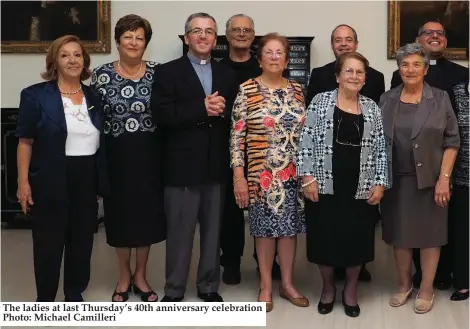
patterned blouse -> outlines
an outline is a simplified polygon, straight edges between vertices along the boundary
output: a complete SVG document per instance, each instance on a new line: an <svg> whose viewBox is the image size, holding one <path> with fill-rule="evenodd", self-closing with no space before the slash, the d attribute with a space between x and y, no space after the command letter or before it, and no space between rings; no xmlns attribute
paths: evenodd
<svg viewBox="0 0 470 329"><path fill-rule="evenodd" d="M126 79L120 76L115 70L113 63L104 64L96 68L93 72L91 81L91 85L101 96L105 116L104 129L104 134L118 137L126 133L143 132L153 132L155 129L150 108L150 100L155 71L155 67L160 64L147 61L145 67L145 74L141 79L135 80Z"/></svg>
<svg viewBox="0 0 470 329"><path fill-rule="evenodd" d="M460 146L458 155L453 174L454 182L456 185L465 186L469 186L469 140L470 136L469 131L469 101L468 82L455 85L452 93L454 93L458 123L460 135Z"/></svg>
<svg viewBox="0 0 470 329"><path fill-rule="evenodd" d="M297 157L297 175L302 176L313 176L318 182L319 194L334 194L333 187L332 159L333 151L333 115L337 97L338 89L322 93L315 96L307 110L307 118L300 139L300 145ZM371 188L378 185L389 189L388 166L385 139L383 130L381 110L374 101L360 94L359 102L364 119L364 130L361 145L361 157L359 181L355 199L368 199L368 194Z"/></svg>
<svg viewBox="0 0 470 329"><path fill-rule="evenodd" d="M271 212L281 215L287 210L281 205L292 197L292 211L297 212L298 202L302 199L298 189L295 165L295 156L298 145L298 140L305 117L305 108L301 86L296 81L288 81L287 89L269 90L254 79L250 79L242 84L234 105L232 116L231 155L231 167L245 167L245 148L247 149L248 183L249 189L250 205L267 205Z"/></svg>

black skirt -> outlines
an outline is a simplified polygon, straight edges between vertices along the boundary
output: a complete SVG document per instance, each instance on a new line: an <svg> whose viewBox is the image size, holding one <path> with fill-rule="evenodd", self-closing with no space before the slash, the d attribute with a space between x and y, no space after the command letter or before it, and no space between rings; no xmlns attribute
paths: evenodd
<svg viewBox="0 0 470 329"><path fill-rule="evenodd" d="M377 217L377 206L369 205L365 199L355 199L358 183L360 168L360 157L361 147L351 145L360 145L363 131L363 116L346 113L335 107L333 131L334 136L332 165L334 195L319 195L319 201L315 203L307 200L306 205L307 241L307 257L310 262L320 265L338 267L349 267L361 265L374 260L375 225Z"/></svg>
<svg viewBox="0 0 470 329"><path fill-rule="evenodd" d="M103 199L107 243L113 247L126 247L131 248L147 246L164 241L166 237L166 226L163 208L163 192L161 166L161 148L156 134L148 132L135 132L122 135L116 138L108 136L106 141L110 188L110 196Z"/></svg>

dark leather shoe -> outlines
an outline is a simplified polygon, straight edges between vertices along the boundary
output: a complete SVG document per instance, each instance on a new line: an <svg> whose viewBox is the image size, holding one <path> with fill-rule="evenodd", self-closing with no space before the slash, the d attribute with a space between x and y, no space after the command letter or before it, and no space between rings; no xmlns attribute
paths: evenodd
<svg viewBox="0 0 470 329"><path fill-rule="evenodd" d="M216 292L211 292L213 293L199 293L197 294L198 298L204 301L205 302L223 302L223 300L221 296Z"/></svg>
<svg viewBox="0 0 470 329"><path fill-rule="evenodd" d="M464 293L457 291L455 291L450 298L451 301L461 301L465 300L469 298L469 291L468 291Z"/></svg>
<svg viewBox="0 0 470 329"><path fill-rule="evenodd" d="M184 298L184 296L180 297L171 297L166 295L162 298L161 302L181 302Z"/></svg>
<svg viewBox="0 0 470 329"><path fill-rule="evenodd" d="M343 290L342 297L342 302L344 309L345 314L350 317L358 317L360 314L360 308L358 304L357 304L354 306L347 305L344 300L344 292Z"/></svg>
<svg viewBox="0 0 470 329"><path fill-rule="evenodd" d="M364 264L361 268L358 278L358 281L365 282L371 282L372 278L370 273L366 268Z"/></svg>
<svg viewBox="0 0 470 329"><path fill-rule="evenodd" d="M333 301L329 303L325 303L321 302L321 297L317 307L318 312L323 315L325 315L331 313L333 309L336 299L336 287L335 290Z"/></svg>
<svg viewBox="0 0 470 329"><path fill-rule="evenodd" d="M226 267L223 272L222 276L222 280L225 284L230 285L236 285L240 283L241 281L241 272L239 267Z"/></svg>

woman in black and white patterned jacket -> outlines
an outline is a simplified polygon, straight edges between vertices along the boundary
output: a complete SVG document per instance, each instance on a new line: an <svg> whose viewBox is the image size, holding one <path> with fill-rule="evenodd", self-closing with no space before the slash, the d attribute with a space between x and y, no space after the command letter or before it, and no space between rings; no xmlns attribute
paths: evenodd
<svg viewBox="0 0 470 329"><path fill-rule="evenodd" d="M376 206L380 201L388 184L388 172L386 150L380 109L374 101L358 93L364 84L368 60L358 53L345 53L338 58L336 64L336 76L339 87L334 91L321 93L314 97L307 111L307 117L300 140L297 161L298 176L302 176L302 185L306 201L305 211L307 228L307 256L309 261L315 263L319 266L323 281L322 296L318 305L319 313L326 314L332 311L336 295L336 288L334 284L334 267L346 267L346 280L342 295L345 314L354 317L359 315L360 309L357 303L357 280L362 265L374 260L374 244L376 213Z"/></svg>

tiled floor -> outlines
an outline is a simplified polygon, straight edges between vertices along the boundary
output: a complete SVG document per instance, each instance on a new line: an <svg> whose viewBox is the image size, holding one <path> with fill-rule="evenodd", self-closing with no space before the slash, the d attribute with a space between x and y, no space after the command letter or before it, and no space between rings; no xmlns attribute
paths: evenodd
<svg viewBox="0 0 470 329"><path fill-rule="evenodd" d="M359 300L362 314L357 318L350 318L345 315L339 301L331 314L324 316L317 313L316 309L321 287L319 273L315 265L308 263L305 258L305 236L300 237L296 267L295 280L300 291L310 299L311 307L298 309L274 294L274 311L267 315L267 328L294 329L300 328L331 329L460 329L469 328L469 302L450 302L451 291L436 291L435 308L427 315L416 315L413 311L413 300L401 308L393 308L388 305L388 300L395 287L395 274L393 256L390 248L381 241L379 228L377 229L376 248L376 260L368 266L373 276L373 283L361 284ZM29 230L2 230L1 253L2 259L1 280L1 301L35 301L35 292L32 259L31 235ZM116 283L116 268L114 252L105 242L104 227L96 235L92 267L92 277L89 288L84 296L87 301L110 301L111 295ZM258 286L254 260L252 259L253 241L247 234L245 253L242 265L242 284L235 286L221 285L220 292L226 301L256 301ZM164 261L165 243L152 247L148 273L149 283L163 298L164 274ZM186 297L186 301L198 301L195 289L195 276L198 258L198 235L194 242L194 254ZM59 292L58 301L63 297ZM138 301L133 296L131 301Z"/></svg>

